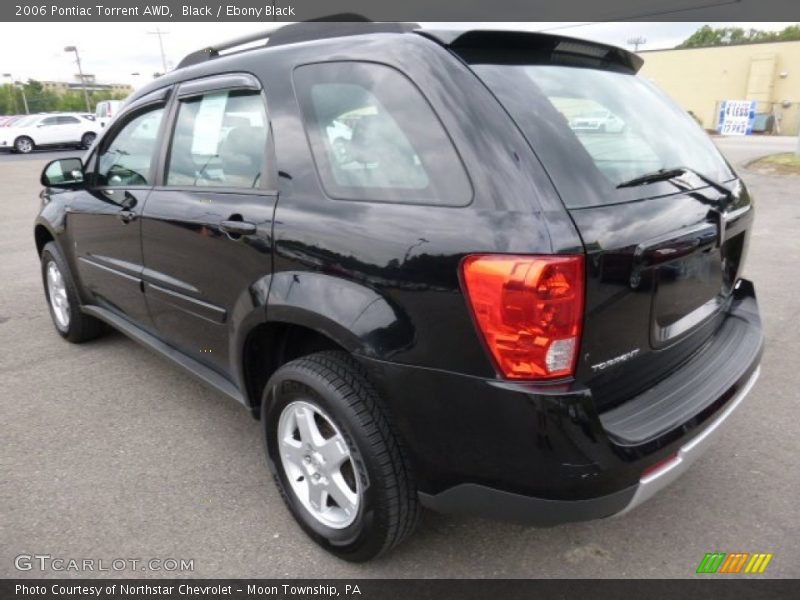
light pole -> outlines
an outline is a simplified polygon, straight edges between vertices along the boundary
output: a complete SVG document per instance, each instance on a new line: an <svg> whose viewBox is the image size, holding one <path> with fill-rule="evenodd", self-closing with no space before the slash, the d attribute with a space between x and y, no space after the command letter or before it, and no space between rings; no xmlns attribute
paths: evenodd
<svg viewBox="0 0 800 600"><path fill-rule="evenodd" d="M14 113L18 112L16 106L16 100L14 92L14 81L12 75L9 73L4 73L3 76L5 78L10 78L10 83L9 94L11 101L11 107Z"/></svg>
<svg viewBox="0 0 800 600"><path fill-rule="evenodd" d="M13 87L19 84L22 95L23 102L25 114L29 114L29 109L25 89L25 85L23 81L16 82L11 73L4 73L3 76L11 79L12 90L13 92ZM16 111L16 105L14 100L15 109Z"/></svg>
<svg viewBox="0 0 800 600"><path fill-rule="evenodd" d="M160 31L160 27L157 26L155 31L150 31L146 33L158 36L160 51L162 63L163 72L166 73L167 71L167 64L164 50L163 41L163 36L168 34L169 32Z"/></svg>
<svg viewBox="0 0 800 600"><path fill-rule="evenodd" d="M66 46L64 49L65 52L74 52L78 69L79 75L81 81L86 107L87 112L91 112L89 98L85 80L83 74L79 55L78 50L76 46Z"/></svg>

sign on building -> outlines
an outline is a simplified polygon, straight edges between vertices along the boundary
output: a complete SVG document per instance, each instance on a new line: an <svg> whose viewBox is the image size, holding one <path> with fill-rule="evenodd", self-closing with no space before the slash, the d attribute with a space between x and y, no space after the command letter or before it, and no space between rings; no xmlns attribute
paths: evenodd
<svg viewBox="0 0 800 600"><path fill-rule="evenodd" d="M722 135L751 135L753 130L757 107L757 101L739 100L726 100L721 103L719 118L718 132Z"/></svg>

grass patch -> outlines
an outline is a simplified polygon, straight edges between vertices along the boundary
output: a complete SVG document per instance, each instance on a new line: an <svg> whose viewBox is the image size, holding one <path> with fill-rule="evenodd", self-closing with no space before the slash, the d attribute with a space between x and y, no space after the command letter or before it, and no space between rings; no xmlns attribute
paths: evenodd
<svg viewBox="0 0 800 600"><path fill-rule="evenodd" d="M784 153L767 156L756 160L748 164L749 168L764 174L785 175L800 175L800 157L793 153Z"/></svg>

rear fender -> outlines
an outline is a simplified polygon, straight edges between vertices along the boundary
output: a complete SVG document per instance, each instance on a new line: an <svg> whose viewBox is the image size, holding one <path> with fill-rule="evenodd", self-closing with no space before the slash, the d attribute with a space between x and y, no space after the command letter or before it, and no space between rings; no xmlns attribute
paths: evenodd
<svg viewBox="0 0 800 600"><path fill-rule="evenodd" d="M393 351L408 346L414 338L408 321L397 306L393 306L388 299L372 289L357 282L322 273L303 271L285 271L274 275L269 295L268 320L302 325L323 334L350 352L374 358L388 358Z"/></svg>

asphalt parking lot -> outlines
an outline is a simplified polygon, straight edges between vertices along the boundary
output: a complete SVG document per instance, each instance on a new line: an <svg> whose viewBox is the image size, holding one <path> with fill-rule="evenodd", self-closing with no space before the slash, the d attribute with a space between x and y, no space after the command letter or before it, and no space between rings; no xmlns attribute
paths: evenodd
<svg viewBox="0 0 800 600"><path fill-rule="evenodd" d="M800 409L798 405L800 338L797 322L800 293L800 178L766 176L740 170L757 200L757 216L745 274L755 281L767 338L761 379L710 449L684 477L660 495L625 517L546 529L426 513L415 536L389 556L367 565L352 565L331 557L308 540L292 521L267 473L258 424L241 408L118 333L79 347L62 341L51 324L44 300L31 224L38 209L39 171L54 152L23 157L0 155L0 422L0 577L75 576L79 574L15 570L14 556L40 553L67 559L194 559L194 572L105 572L102 576L310 577L691 577L706 551L774 553L765 576L800 577L800 467ZM792 138L717 139L718 144L737 167L757 156L794 149Z"/></svg>

